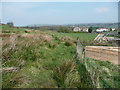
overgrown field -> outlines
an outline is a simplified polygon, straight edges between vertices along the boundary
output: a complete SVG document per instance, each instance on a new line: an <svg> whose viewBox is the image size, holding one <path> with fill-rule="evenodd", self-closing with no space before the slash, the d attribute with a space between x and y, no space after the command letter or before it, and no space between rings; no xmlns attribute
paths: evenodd
<svg viewBox="0 0 120 90"><path fill-rule="evenodd" d="M17 67L19 68L18 71L12 73L8 72L3 72L3 87L31 87L29 88L38 87L58 87L59 85L57 85L58 81L55 79L57 78L56 73L58 74L58 72L56 72L57 68L60 68L60 66L66 63L66 69L70 68L69 69L68 74L71 71L70 67L75 70L74 63L72 60L75 52L75 44L69 39L71 38L59 38L59 40L54 40L56 39L46 34L41 33L43 34L41 34L23 34L19 36L12 36L15 38L9 38L13 40L11 42L8 37L3 37L3 68L6 67ZM62 78L66 72L66 70L65 70L64 74L57 77L62 79ZM60 83L60 86L61 87L65 87L61 85ZM69 62L70 66L68 64L68 68L67 65ZM64 68L65 66L61 67ZM60 70L59 75L61 72ZM63 81L60 82L63 83ZM62 70L63 72L63 69Z"/></svg>
<svg viewBox="0 0 120 90"><path fill-rule="evenodd" d="M2 74L3 81L2 82L2 87L5 88L59 88L93 88L91 87L98 88L112 88L110 87L116 88L120 88L119 83L120 82L118 70L120 67L116 65L114 65L108 62L103 61L99 61L88 58L81 59L81 60L76 58L76 41L77 35L82 38L81 39L81 43L84 45L109 45L105 43L102 43L94 42L92 40L97 35L93 35L86 33L66 33L62 34L55 32L46 32L37 31L37 32L21 33L2 36L3 41L2 46L2 67L4 70ZM16 69L11 71L4 68L9 68L12 67Z"/></svg>

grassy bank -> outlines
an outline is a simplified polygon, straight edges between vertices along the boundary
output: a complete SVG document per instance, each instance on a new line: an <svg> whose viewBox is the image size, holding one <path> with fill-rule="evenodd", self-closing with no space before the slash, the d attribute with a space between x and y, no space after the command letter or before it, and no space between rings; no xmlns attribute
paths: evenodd
<svg viewBox="0 0 120 90"><path fill-rule="evenodd" d="M75 52L75 48L74 43L70 43L65 40L65 41L56 40L50 36L46 34L42 35L38 34L40 35L35 35L31 37L26 35L25 37L21 36L18 36L15 41L11 42L10 42L8 38L3 37L3 68L6 67L19 67L19 70L16 72L11 73L7 73L3 72L3 87L10 87L8 88L15 87L37 87L57 87L54 80L51 75L55 68L59 67L61 65L66 61L68 60L72 60L73 56ZM48 83L51 82L51 84Z"/></svg>
<svg viewBox="0 0 120 90"><path fill-rule="evenodd" d="M79 37L83 38L83 40L82 44L87 45L103 45L103 44L90 42L89 40L93 40L93 38L97 35L85 33L66 33L48 32L44 32L38 31L37 33L35 32L30 33L16 34L10 37L4 36L6 37L2 37L3 41L2 52L2 66L3 68L10 67L14 67L18 68L14 71L3 71L2 76L3 76L2 87L5 88L93 88L91 87L98 88L112 88L110 87L118 88L119 86L119 75L118 71L119 67L108 62L103 61L99 61L88 58L83 58L85 59L81 60L75 58L76 52L76 38Z"/></svg>

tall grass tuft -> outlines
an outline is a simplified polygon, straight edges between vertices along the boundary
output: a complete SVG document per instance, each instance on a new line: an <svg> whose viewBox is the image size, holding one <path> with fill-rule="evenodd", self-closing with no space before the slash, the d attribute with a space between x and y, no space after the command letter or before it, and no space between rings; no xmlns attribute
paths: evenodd
<svg viewBox="0 0 120 90"><path fill-rule="evenodd" d="M82 61L79 61L75 63L75 61L67 60L64 62L62 62L64 63L54 69L53 70L52 77L55 82L57 86L57 87L62 88L72 88L70 87L75 88L93 88L95 87L92 81L92 79L89 72L87 70L83 62L82 64Z"/></svg>
<svg viewBox="0 0 120 90"><path fill-rule="evenodd" d="M64 63L54 69L53 70L52 77L56 83L57 87L67 88L66 87L68 88L73 87L77 87L79 83L79 79L80 81L79 77L76 67L76 65L73 61L67 60L64 62L62 62Z"/></svg>

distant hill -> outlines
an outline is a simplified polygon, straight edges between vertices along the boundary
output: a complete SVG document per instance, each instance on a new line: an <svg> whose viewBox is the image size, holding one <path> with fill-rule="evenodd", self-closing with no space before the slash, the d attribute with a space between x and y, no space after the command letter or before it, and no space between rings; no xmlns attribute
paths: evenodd
<svg viewBox="0 0 120 90"><path fill-rule="evenodd" d="M86 27L98 27L111 28L118 28L118 23L90 23L86 24L76 24L66 25L69 26L73 26Z"/></svg>
<svg viewBox="0 0 120 90"><path fill-rule="evenodd" d="M45 24L43 25L37 24L25 26L22 27L34 29L44 28L52 30L56 30L56 28L60 26L73 27L97 27L102 28L100 27L109 28L118 28L118 23L89 23L85 24L71 24L57 25L49 25Z"/></svg>

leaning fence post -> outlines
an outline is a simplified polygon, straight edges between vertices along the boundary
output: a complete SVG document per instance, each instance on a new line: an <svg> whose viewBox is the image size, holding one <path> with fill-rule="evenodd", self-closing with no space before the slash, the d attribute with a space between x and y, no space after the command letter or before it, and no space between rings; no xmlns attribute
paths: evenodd
<svg viewBox="0 0 120 90"><path fill-rule="evenodd" d="M83 57L83 49L84 51L82 44L80 42L79 38L77 37L76 50L77 58L82 59Z"/></svg>

